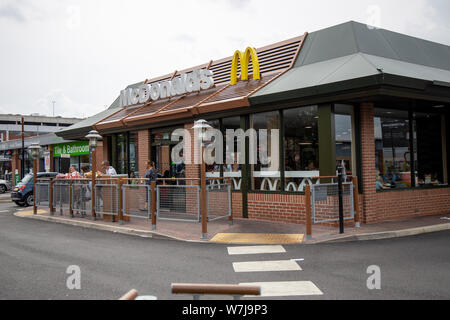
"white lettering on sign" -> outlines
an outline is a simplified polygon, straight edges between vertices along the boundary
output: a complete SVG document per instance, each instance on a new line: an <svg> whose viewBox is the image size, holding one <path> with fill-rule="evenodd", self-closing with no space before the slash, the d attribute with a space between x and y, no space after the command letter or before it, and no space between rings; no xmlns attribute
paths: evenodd
<svg viewBox="0 0 450 320"><path fill-rule="evenodd" d="M122 90L120 94L120 106L125 107L131 105L142 104L152 100L157 100L193 92L197 92L201 90L205 90L214 87L213 71L206 69L199 69L187 74L183 74L171 80L167 80L151 84L143 84L136 88L130 88Z"/></svg>

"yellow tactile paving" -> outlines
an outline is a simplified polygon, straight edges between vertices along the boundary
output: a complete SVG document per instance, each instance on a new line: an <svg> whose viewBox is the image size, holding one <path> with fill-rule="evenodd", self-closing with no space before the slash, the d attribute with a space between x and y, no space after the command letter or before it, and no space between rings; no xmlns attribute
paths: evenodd
<svg viewBox="0 0 450 320"><path fill-rule="evenodd" d="M33 210L22 210L24 211L19 211L14 215L21 217L32 216L33 214ZM47 213L45 210L39 209L37 211L38 216L40 213L41 215Z"/></svg>
<svg viewBox="0 0 450 320"><path fill-rule="evenodd" d="M259 244L283 244L302 243L304 236L303 234L267 234L245 233L217 233L211 240L212 242L231 243Z"/></svg>

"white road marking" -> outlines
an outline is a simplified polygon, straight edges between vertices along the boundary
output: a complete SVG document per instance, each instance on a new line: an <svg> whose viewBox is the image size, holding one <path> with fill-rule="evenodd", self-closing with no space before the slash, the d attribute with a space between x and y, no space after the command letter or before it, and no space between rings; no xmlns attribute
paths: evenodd
<svg viewBox="0 0 450 320"><path fill-rule="evenodd" d="M0 213L6 213L10 211L7 210L4 210L0 211Z"/></svg>
<svg viewBox="0 0 450 320"><path fill-rule="evenodd" d="M239 285L255 285L261 287L261 297L269 297L292 296L320 295L323 295L323 293L313 282L309 281L287 281L285 282L261 282L243 283L239 283ZM251 296L244 296L247 297L253 297Z"/></svg>
<svg viewBox="0 0 450 320"><path fill-rule="evenodd" d="M234 262L233 265L235 272L256 272L277 271L295 271L302 270L300 266L294 261L290 260L280 260L278 261L262 261L240 262Z"/></svg>
<svg viewBox="0 0 450 320"><path fill-rule="evenodd" d="M229 256L230 255L236 255L255 254L276 253L284 253L287 251L280 245L268 245L266 246L243 246L227 247Z"/></svg>

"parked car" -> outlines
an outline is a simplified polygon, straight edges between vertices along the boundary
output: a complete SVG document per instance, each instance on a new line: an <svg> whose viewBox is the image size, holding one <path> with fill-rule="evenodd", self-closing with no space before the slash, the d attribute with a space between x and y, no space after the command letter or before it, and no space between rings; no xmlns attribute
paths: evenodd
<svg viewBox="0 0 450 320"><path fill-rule="evenodd" d="M7 191L11 190L11 182L7 180L0 180L0 194L2 194L6 192Z"/></svg>
<svg viewBox="0 0 450 320"><path fill-rule="evenodd" d="M13 202L20 206L33 206L33 174L27 174L11 192L11 198ZM54 179L59 174L55 172L41 172L37 174L37 178L47 178Z"/></svg>

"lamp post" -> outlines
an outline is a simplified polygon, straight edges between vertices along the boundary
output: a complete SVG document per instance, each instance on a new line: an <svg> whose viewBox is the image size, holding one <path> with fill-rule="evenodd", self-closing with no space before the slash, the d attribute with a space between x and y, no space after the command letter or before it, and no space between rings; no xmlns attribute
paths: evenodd
<svg viewBox="0 0 450 320"><path fill-rule="evenodd" d="M89 141L89 147L91 152L92 168L91 173L92 171L91 182L91 211L93 220L96 220L95 207L95 198L96 166L96 150L98 142L98 140L102 138L96 130L92 130L85 136Z"/></svg>
<svg viewBox="0 0 450 320"><path fill-rule="evenodd" d="M207 215L206 192L206 167L204 159L204 154L206 138L206 133L208 129L213 128L204 120L197 120L192 128L197 136L198 142L200 147L200 155L201 163L200 172L201 194L201 201L200 206L201 212L202 234L202 239L207 239Z"/></svg>
<svg viewBox="0 0 450 320"><path fill-rule="evenodd" d="M40 154L41 148L38 143L32 143L28 148L29 151L33 159L33 214L35 215L37 214L36 199L36 192L37 172L37 162Z"/></svg>

